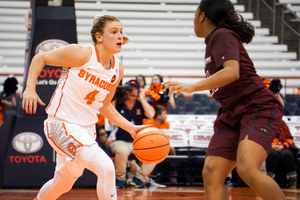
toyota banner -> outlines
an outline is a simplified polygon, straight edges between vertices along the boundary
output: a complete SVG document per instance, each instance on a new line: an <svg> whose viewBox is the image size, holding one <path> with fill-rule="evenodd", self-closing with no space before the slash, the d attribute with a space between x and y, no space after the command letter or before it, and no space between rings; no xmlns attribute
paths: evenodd
<svg viewBox="0 0 300 200"><path fill-rule="evenodd" d="M72 43L77 43L76 18L74 4L74 0L64 0L62 6L47 6L48 1L42 0L33 0L32 3L31 19L27 20L32 23L28 28L28 36L29 40L27 40L26 59L25 63L23 88L25 89L26 85L28 71L32 58L37 54L50 51L57 48L65 46ZM43 69L38 78L36 85L36 90L41 99L44 103L48 104L57 85L57 82L61 74L61 67L46 65ZM38 106L36 115L46 115L45 110L45 106ZM21 112L25 115L25 111Z"/></svg>

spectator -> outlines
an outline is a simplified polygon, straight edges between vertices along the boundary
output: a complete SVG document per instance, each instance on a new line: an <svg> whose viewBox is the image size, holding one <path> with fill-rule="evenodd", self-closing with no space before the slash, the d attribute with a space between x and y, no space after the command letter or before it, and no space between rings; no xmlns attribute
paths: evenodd
<svg viewBox="0 0 300 200"><path fill-rule="evenodd" d="M169 129L170 127L170 125L168 121L166 121L167 117L167 111L165 107L161 105L156 105L155 107L154 105L155 114L154 118L146 120L144 124L145 125L151 125L159 129ZM172 170L172 172L170 175L170 179L169 179L171 183L177 183L177 172L176 170ZM176 155L176 151L174 147L170 147L170 150L169 155ZM176 163L171 163L171 167L173 167L177 165Z"/></svg>
<svg viewBox="0 0 300 200"><path fill-rule="evenodd" d="M295 153L297 154L297 152L293 152L292 146L293 144L293 138L288 127L286 123L282 120L281 125L272 143L271 149L268 156L266 160L267 173L270 177L274 178L276 174L276 172L283 171L287 178L289 182L289 187L292 188L296 188L297 186L297 180L296 165L294 157Z"/></svg>
<svg viewBox="0 0 300 200"><path fill-rule="evenodd" d="M98 144L104 152L106 152L107 155L112 158L113 154L111 150L111 147L109 143L108 142L108 136L106 132L104 127L99 125L96 125L97 138L97 142Z"/></svg>
<svg viewBox="0 0 300 200"><path fill-rule="evenodd" d="M163 106L167 109L168 109L168 105L170 105L171 109L175 110L176 104L175 106L175 101L173 95L168 96L168 94L169 90L163 91L163 87L161 84L163 81L162 75L156 74L152 76L152 82L149 89L145 93L149 96L148 101L152 106L158 105L158 104Z"/></svg>
<svg viewBox="0 0 300 200"><path fill-rule="evenodd" d="M157 128L160 129L169 129L170 127L170 126L169 122L166 121L167 117L167 111L165 107L161 105L157 105L155 106L154 107L155 113L154 118L148 119L146 120L144 124L148 125L152 125L152 126Z"/></svg>
<svg viewBox="0 0 300 200"><path fill-rule="evenodd" d="M142 88L138 93L138 85L135 80L131 80L127 82L126 81L125 86L121 86L117 89L113 103L120 114L129 121L136 125L142 125L143 118L151 118L154 116L155 112L152 106L146 101L145 94L144 90ZM117 188L124 188L126 179L126 167L129 155L133 153L133 139L128 132L119 127L110 134L115 133L115 141L111 144L112 151L115 155L114 161L116 172L116 184ZM142 163L141 167L137 167L137 169L134 175L132 182L137 187L145 187L148 181L148 176L154 169L155 165L151 165ZM139 97L140 100L136 99ZM122 98L125 96L125 99Z"/></svg>
<svg viewBox="0 0 300 200"><path fill-rule="evenodd" d="M282 94L281 95L280 91L282 87L282 85L280 79L272 79L270 83L269 89L273 92L284 108L284 98Z"/></svg>
<svg viewBox="0 0 300 200"><path fill-rule="evenodd" d="M293 157L298 153L293 150L294 145L293 138L288 127L286 123L282 120L280 127L272 143L271 149L267 158L266 161L267 174L274 179L276 172L283 171L286 176L289 182L289 188L297 188L297 178L295 158ZM264 85L271 90L275 95L284 107L284 102L282 94L280 92L282 85L280 79L274 79L268 82L270 83ZM264 83L268 83L265 80Z"/></svg>
<svg viewBox="0 0 300 200"><path fill-rule="evenodd" d="M281 88L282 90L282 85L280 79L272 79L271 81L265 78L262 78L263 82L265 86L265 88L269 88L275 95L282 105L284 108L284 98L282 94L280 92Z"/></svg>
<svg viewBox="0 0 300 200"><path fill-rule="evenodd" d="M16 109L17 103L16 98L16 92L18 88L18 86L17 88L18 83L17 79L15 77L11 77L6 79L3 86L4 86L4 90L0 95L2 96L0 96L2 108L2 119L3 119L1 124L9 118L10 116L18 114L17 113Z"/></svg>
<svg viewBox="0 0 300 200"><path fill-rule="evenodd" d="M139 88L143 88L146 89L146 80L144 76L142 75L138 75L137 77L136 75L136 80L139 86Z"/></svg>

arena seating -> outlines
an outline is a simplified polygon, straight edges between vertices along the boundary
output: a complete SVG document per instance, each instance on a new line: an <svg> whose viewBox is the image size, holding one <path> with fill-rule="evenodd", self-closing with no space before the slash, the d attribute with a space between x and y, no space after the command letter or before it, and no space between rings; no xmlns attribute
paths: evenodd
<svg viewBox="0 0 300 200"><path fill-rule="evenodd" d="M124 45L123 50L119 55L125 67L125 79L129 79L133 76L140 74L150 76L156 73L166 76L165 80L178 80L188 82L194 82L197 78L191 78L196 75L204 75L203 68L204 46L204 40L196 37L193 31L193 22L194 12L199 2L198 0L188 0L184 1L176 0L147 0L142 2L135 0L75 0L75 5L77 20L78 43L82 45L92 42L89 34L92 24L92 18L97 14L109 14L118 17L121 21L124 28L125 35L129 37L130 41L127 45ZM256 35L253 39L253 42L245 46L256 67L259 75L264 76L299 77L300 75L299 71L300 63L295 52L288 52L288 46L283 44L278 44L278 36L269 36L269 29L262 27L260 21L253 19L253 13L245 12L245 6L237 4L237 0L233 0L235 7L245 19L252 23L255 27ZM26 33L26 29L24 25L24 17L27 12L29 5L29 1L0 1L0 73L5 75L10 74L16 74L20 83L22 83L22 79L24 60ZM291 88L300 86L300 82L289 78L286 84L288 84L287 93L291 93ZM22 90L22 85L20 84L18 92ZM0 83L1 85L4 78L0 77Z"/></svg>
<svg viewBox="0 0 300 200"><path fill-rule="evenodd" d="M279 0L279 3L282 4L287 5L287 7L290 11L295 13L298 17L298 21L300 18L300 1L296 0Z"/></svg>
<svg viewBox="0 0 300 200"><path fill-rule="evenodd" d="M169 137L171 146L175 147L178 156L168 156L165 161L164 161L158 165L153 173L155 174L160 172L158 180L165 184L171 184L168 179L171 170L177 170L179 175L178 180L179 178L178 184L195 185L202 185L203 183L200 173L204 163L205 153L213 133L213 126L216 115L214 114L210 115L204 114L206 115L188 114L169 114L167 119L170 123L170 130L164 130ZM300 117L295 115L286 116L282 118L287 124L294 138L294 142L298 148L300 146ZM295 103L298 109L300 108L300 95L287 95L286 102ZM234 185L242 186L244 183L234 171ZM298 169L298 174L300 174L300 154L299 152L297 161ZM172 162L175 167L171 167L170 164ZM203 95L201 99L208 98ZM195 95L195 98L199 98L199 95ZM279 184L283 184L283 182L279 182ZM178 163L177 166L173 163Z"/></svg>

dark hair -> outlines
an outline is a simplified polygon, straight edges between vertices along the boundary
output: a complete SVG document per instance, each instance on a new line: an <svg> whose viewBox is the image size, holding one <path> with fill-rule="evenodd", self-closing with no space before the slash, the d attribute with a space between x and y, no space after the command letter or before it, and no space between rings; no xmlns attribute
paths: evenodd
<svg viewBox="0 0 300 200"><path fill-rule="evenodd" d="M144 83L144 88L146 85L146 80L144 76L142 75L137 75L136 78L137 83L138 81L138 77L141 77L143 79Z"/></svg>
<svg viewBox="0 0 300 200"><path fill-rule="evenodd" d="M18 89L17 84L18 86L18 82L16 78L14 77L10 77L12 78L7 78L4 83L3 85L4 87L4 91L7 97L8 96L11 94L15 94L17 89Z"/></svg>
<svg viewBox="0 0 300 200"><path fill-rule="evenodd" d="M105 131L105 127L100 125L96 124L96 133L98 138L99 136L99 130L104 129Z"/></svg>
<svg viewBox="0 0 300 200"><path fill-rule="evenodd" d="M280 79L276 78L276 79L271 80L270 84L269 89L275 94L279 93L282 88L282 85Z"/></svg>
<svg viewBox="0 0 300 200"><path fill-rule="evenodd" d="M138 94L139 92L139 87L138 82L134 79L132 79L128 81L123 85L125 86L121 85L120 85L116 88L114 96L112 100L116 100L117 104L121 104L125 102L126 100L126 92L131 91L132 91L134 85L138 90Z"/></svg>
<svg viewBox="0 0 300 200"><path fill-rule="evenodd" d="M166 111L166 108L164 106L160 105L155 105L154 108L155 112L154 119L159 115L161 115L163 111Z"/></svg>
<svg viewBox="0 0 300 200"><path fill-rule="evenodd" d="M153 75L153 77L156 76L158 77L161 83L163 83L163 77L161 75L157 74Z"/></svg>
<svg viewBox="0 0 300 200"><path fill-rule="evenodd" d="M232 30L237 34L238 34L242 41L242 42L249 43L251 42L253 37L255 33L254 28L252 24L244 20L242 16L235 11L232 2L229 0L201 0L199 7L200 11L205 13L206 17L208 17L213 23L215 25L219 28L226 28Z"/></svg>
<svg viewBox="0 0 300 200"><path fill-rule="evenodd" d="M97 44L97 38L96 40L95 35L98 31L101 35L103 35L105 26L107 22L111 22L116 21L120 22L116 17L107 15L102 16L98 15L97 14L94 18L93 26L91 30L91 34L94 44ZM129 40L126 36L123 36L123 44L126 44Z"/></svg>

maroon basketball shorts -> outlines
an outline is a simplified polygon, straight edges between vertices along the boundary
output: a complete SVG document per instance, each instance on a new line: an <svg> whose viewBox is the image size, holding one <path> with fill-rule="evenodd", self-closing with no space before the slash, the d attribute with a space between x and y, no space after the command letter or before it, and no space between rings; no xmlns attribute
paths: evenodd
<svg viewBox="0 0 300 200"><path fill-rule="evenodd" d="M217 156L232 160L236 160L238 146L240 141L244 139L248 134L248 139L253 141L260 145L269 153L273 139L279 129L283 114L283 109L279 102L275 99L273 94L265 90L261 90L260 92L257 92L250 97L236 105L232 110L223 110L221 107L218 111L218 115L214 125L214 134L207 149L206 156Z"/></svg>

